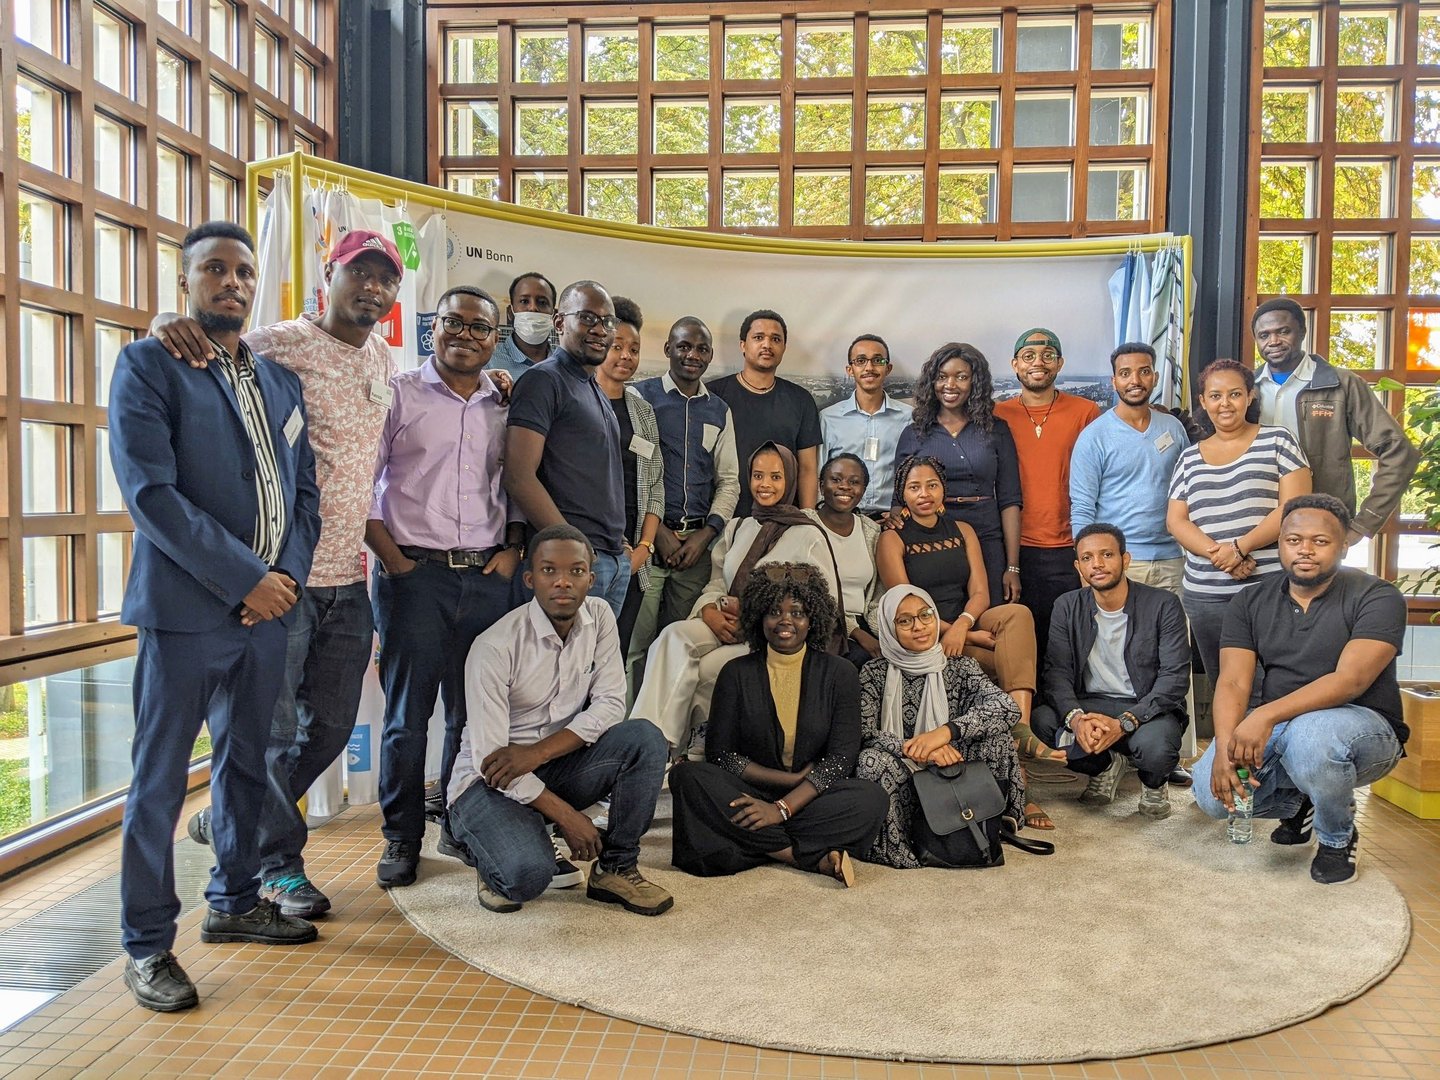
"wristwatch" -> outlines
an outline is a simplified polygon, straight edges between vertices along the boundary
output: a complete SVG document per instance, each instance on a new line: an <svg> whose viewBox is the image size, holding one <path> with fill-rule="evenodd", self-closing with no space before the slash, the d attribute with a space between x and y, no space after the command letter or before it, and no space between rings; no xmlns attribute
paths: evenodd
<svg viewBox="0 0 1440 1080"><path fill-rule="evenodd" d="M1123 733L1127 735L1134 733L1138 726L1138 721L1134 714L1127 712L1123 712L1118 719Z"/></svg>
<svg viewBox="0 0 1440 1080"><path fill-rule="evenodd" d="M1063 722L1063 726L1068 730L1073 730L1072 725L1074 719L1079 716L1083 715L1083 710L1079 708L1074 708L1065 715Z"/></svg>

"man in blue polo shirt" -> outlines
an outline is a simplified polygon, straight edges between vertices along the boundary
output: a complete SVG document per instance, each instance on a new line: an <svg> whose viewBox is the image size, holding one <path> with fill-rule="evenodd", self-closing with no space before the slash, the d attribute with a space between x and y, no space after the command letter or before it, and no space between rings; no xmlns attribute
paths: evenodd
<svg viewBox="0 0 1440 1080"><path fill-rule="evenodd" d="M860 511L877 520L887 517L894 502L894 467L900 436L912 420L912 409L897 402L885 392L884 383L892 368L888 345L877 334L862 334L852 342L847 352L846 373L855 383L854 394L821 410L822 443L821 466L841 452L855 454L865 462L870 474L870 480L859 507Z"/></svg>
<svg viewBox="0 0 1440 1080"><path fill-rule="evenodd" d="M632 632L628 662L637 665L660 629L688 616L711 574L709 547L734 512L740 490L738 457L729 406L717 395L711 394L701 381L713 357L712 334L704 322L693 316L684 316L672 325L664 349L670 367L667 375L642 381L633 387L655 409L664 464L665 516L657 534L649 588ZM639 669L632 673L631 685L638 685Z"/></svg>

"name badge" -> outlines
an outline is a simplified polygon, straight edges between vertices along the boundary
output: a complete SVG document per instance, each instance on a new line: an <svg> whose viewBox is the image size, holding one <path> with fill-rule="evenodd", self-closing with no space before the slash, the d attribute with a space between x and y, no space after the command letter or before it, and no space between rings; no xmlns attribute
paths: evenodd
<svg viewBox="0 0 1440 1080"><path fill-rule="evenodd" d="M1155 446L1157 451L1162 453L1171 447L1174 443L1173 437L1170 432L1166 432L1159 437L1156 441Z"/></svg>
<svg viewBox="0 0 1440 1080"><path fill-rule="evenodd" d="M394 389L385 381L377 379L371 381L369 389L369 400L388 410L392 407Z"/></svg>
<svg viewBox="0 0 1440 1080"><path fill-rule="evenodd" d="M864 460L871 462L878 461L879 453L879 442L878 437L870 436L864 440L862 453Z"/></svg>
<svg viewBox="0 0 1440 1080"><path fill-rule="evenodd" d="M653 455L656 445L638 434L633 434L628 449L638 457L649 460Z"/></svg>
<svg viewBox="0 0 1440 1080"><path fill-rule="evenodd" d="M289 446L294 446L304 426L304 421L298 405L294 409L284 425L283 432Z"/></svg>

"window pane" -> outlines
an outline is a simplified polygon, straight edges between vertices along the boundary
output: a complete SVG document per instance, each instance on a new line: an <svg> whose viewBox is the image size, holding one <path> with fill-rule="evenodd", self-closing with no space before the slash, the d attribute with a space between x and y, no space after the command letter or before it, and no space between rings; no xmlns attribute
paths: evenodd
<svg viewBox="0 0 1440 1080"><path fill-rule="evenodd" d="M584 148L586 154L611 154L632 155L638 153L638 105L630 103L586 102Z"/></svg>
<svg viewBox="0 0 1440 1080"><path fill-rule="evenodd" d="M778 26L768 27L726 27L724 39L724 78L729 79L779 79L781 74L781 40Z"/></svg>
<svg viewBox="0 0 1440 1080"><path fill-rule="evenodd" d="M1261 236L1259 243L1257 282L1257 291L1262 294L1295 294L1310 292L1311 266L1311 237L1285 237Z"/></svg>
<svg viewBox="0 0 1440 1080"><path fill-rule="evenodd" d="M1330 291L1335 294L1377 294L1387 290L1389 276L1389 243L1387 238L1377 237L1346 238L1335 237L1332 242L1332 262Z"/></svg>
<svg viewBox="0 0 1440 1080"><path fill-rule="evenodd" d="M848 172L798 172L794 173L794 198L793 221L796 226L843 226L850 224L850 176Z"/></svg>
<svg viewBox="0 0 1440 1080"><path fill-rule="evenodd" d="M1366 88L1343 89L1337 90L1337 107L1336 140L1344 142L1367 142L1382 141L1390 139L1393 90L1387 86Z"/></svg>
<svg viewBox="0 0 1440 1080"><path fill-rule="evenodd" d="M802 23L797 26L795 74L797 78L850 77L854 70L854 43L853 28L849 25Z"/></svg>
<svg viewBox="0 0 1440 1080"><path fill-rule="evenodd" d="M568 213L568 177L565 173L515 172L514 177L514 201L518 205L561 213Z"/></svg>
<svg viewBox="0 0 1440 1080"><path fill-rule="evenodd" d="M233 5L226 0L209 0L208 8L209 18L209 50L232 66L237 66L236 13Z"/></svg>
<svg viewBox="0 0 1440 1080"><path fill-rule="evenodd" d="M1014 170L1012 185L1012 220L1017 221L1066 221L1071 217L1070 168L1041 167L1037 168L1018 168Z"/></svg>
<svg viewBox="0 0 1440 1080"><path fill-rule="evenodd" d="M1315 119L1313 90L1305 89L1267 89L1262 94L1261 121L1262 141L1281 143L1307 142L1313 140Z"/></svg>
<svg viewBox="0 0 1440 1080"><path fill-rule="evenodd" d="M709 105L704 100L656 100L654 107L654 154L705 154L709 148Z"/></svg>
<svg viewBox="0 0 1440 1080"><path fill-rule="evenodd" d="M190 7L190 0L155 0L158 13L168 21L183 30L189 31Z"/></svg>
<svg viewBox="0 0 1440 1080"><path fill-rule="evenodd" d="M64 24L57 18L66 9L45 0L16 0L12 5L13 24L16 37L65 60Z"/></svg>
<svg viewBox="0 0 1440 1080"><path fill-rule="evenodd" d="M125 560L129 541L128 533L101 533L97 535L98 603L98 616L102 618L118 616L121 608L127 572Z"/></svg>
<svg viewBox="0 0 1440 1080"><path fill-rule="evenodd" d="M186 126L188 122L188 64L177 55L162 48L155 53L157 84L157 110L162 117L180 126Z"/></svg>
<svg viewBox="0 0 1440 1080"><path fill-rule="evenodd" d="M638 30L587 30L585 34L585 80L595 82L616 82L635 81L639 79Z"/></svg>
<svg viewBox="0 0 1440 1080"><path fill-rule="evenodd" d="M219 217L232 219L237 210L237 182L225 174L211 170L208 185L209 203L208 216L213 219Z"/></svg>
<svg viewBox="0 0 1440 1080"><path fill-rule="evenodd" d="M72 615L71 566L71 540L67 537L28 537L23 542L24 616L27 629L71 621Z"/></svg>
<svg viewBox="0 0 1440 1080"><path fill-rule="evenodd" d="M1147 216L1146 166L1142 165L1092 165L1089 169L1087 196L1087 219L1094 221L1131 221L1144 220Z"/></svg>
<svg viewBox="0 0 1440 1080"><path fill-rule="evenodd" d="M500 194L500 182L498 173L478 172L459 172L451 171L447 177L449 190L459 193L494 200L498 199Z"/></svg>
<svg viewBox="0 0 1440 1080"><path fill-rule="evenodd" d="M16 145L20 159L42 168L65 175L69 172L68 155L66 151L66 130L67 94L22 74L18 80L15 92L17 115Z"/></svg>
<svg viewBox="0 0 1440 1080"><path fill-rule="evenodd" d="M565 30L553 31L519 31L516 35L516 51L515 80L520 83L564 84L568 78L568 35Z"/></svg>
<svg viewBox="0 0 1440 1080"><path fill-rule="evenodd" d="M273 94L278 93L279 78L277 61L279 54L279 41L267 31L257 27L254 39L254 77L257 84L265 90Z"/></svg>
<svg viewBox="0 0 1440 1080"><path fill-rule="evenodd" d="M25 421L21 425L22 487L22 511L26 514L66 513L71 512L70 429L63 425Z"/></svg>
<svg viewBox="0 0 1440 1080"><path fill-rule="evenodd" d="M65 252L66 232L66 211L63 205L22 188L19 194L19 210L20 272L21 277L39 284L63 288L69 285Z"/></svg>
<svg viewBox="0 0 1440 1080"><path fill-rule="evenodd" d="M1319 30L1316 15L1310 12L1294 13L1266 12L1264 20L1263 64L1268 67L1309 67L1318 65Z"/></svg>
<svg viewBox="0 0 1440 1080"><path fill-rule="evenodd" d="M1016 94L1014 137L1016 147L1068 146L1073 144L1072 116L1073 112L1071 96L1033 95Z"/></svg>
<svg viewBox="0 0 1440 1080"><path fill-rule="evenodd" d="M1017 26L1016 51L1016 70L1021 71L1069 71L1075 68L1074 27L1072 22L1059 23L1036 20L1020 20Z"/></svg>
<svg viewBox="0 0 1440 1080"><path fill-rule="evenodd" d="M1339 15L1337 60L1340 66L1376 66L1389 64L1393 62L1391 33L1394 19L1386 13L1367 13Z"/></svg>
<svg viewBox="0 0 1440 1080"><path fill-rule="evenodd" d="M133 66L130 23L97 4L93 9L94 44L95 48L94 71L96 81L120 93L129 92Z"/></svg>
<svg viewBox="0 0 1440 1080"><path fill-rule="evenodd" d="M447 132L447 154L467 156L493 156L499 153L499 126L498 103L494 101L470 101L448 103Z"/></svg>
<svg viewBox="0 0 1440 1080"><path fill-rule="evenodd" d="M537 155L564 156L568 149L568 105L563 102L517 103L514 142L514 151L517 156Z"/></svg>
<svg viewBox="0 0 1440 1080"><path fill-rule="evenodd" d="M940 102L939 149L968 149L993 147L995 142L998 101L995 95L945 95Z"/></svg>
<svg viewBox="0 0 1440 1080"><path fill-rule="evenodd" d="M457 83L497 83L499 79L499 50L497 33L493 30L462 30L447 32L447 81Z"/></svg>
<svg viewBox="0 0 1440 1080"><path fill-rule="evenodd" d="M1418 16L1417 29L1418 42L1417 61L1421 64L1440 64L1440 13L1423 13Z"/></svg>
<svg viewBox="0 0 1440 1080"><path fill-rule="evenodd" d="M110 303L127 304L132 301L132 285L134 273L134 234L130 229L104 218L96 217L95 222L95 291L98 298Z"/></svg>
<svg viewBox="0 0 1440 1080"><path fill-rule="evenodd" d="M1152 33L1150 19L1144 16L1128 16L1120 18L1104 18L1096 16L1092 28L1092 68L1096 70L1143 69L1150 67L1150 46Z"/></svg>
<svg viewBox="0 0 1440 1080"><path fill-rule="evenodd" d="M186 221L189 217L189 160L186 155L164 143L157 145L157 210L160 215L173 221Z"/></svg>
<svg viewBox="0 0 1440 1080"><path fill-rule="evenodd" d="M674 228L704 228L708 223L708 205L709 201L708 180L705 174L659 174L654 179L653 202L654 206L653 223L658 226Z"/></svg>
<svg viewBox="0 0 1440 1080"><path fill-rule="evenodd" d="M258 158L266 158L279 154L281 124L279 120L262 110L256 108L254 116L254 134L253 157Z"/></svg>
<svg viewBox="0 0 1440 1080"><path fill-rule="evenodd" d="M871 22L869 34L868 74L872 76L912 76L926 74L926 29L924 23Z"/></svg>
<svg viewBox="0 0 1440 1080"><path fill-rule="evenodd" d="M1413 171L1412 204L1411 213L1413 218L1440 219L1440 162L1424 162L1416 161Z"/></svg>
<svg viewBox="0 0 1440 1080"><path fill-rule="evenodd" d="M635 174L587 174L585 178L585 213L588 217L616 222L633 223L638 222L638 182Z"/></svg>
<svg viewBox="0 0 1440 1080"><path fill-rule="evenodd" d="M1418 87L1415 94L1415 124L1414 141L1428 143L1440 142L1440 86Z"/></svg>
<svg viewBox="0 0 1440 1080"><path fill-rule="evenodd" d="M655 32L654 44L655 58L655 80L660 81L687 81L709 79L709 36L707 28L658 27Z"/></svg>
<svg viewBox="0 0 1440 1080"><path fill-rule="evenodd" d="M867 225L885 226L890 225L920 225L923 220L924 186L922 171L868 170L865 181L865 221Z"/></svg>
<svg viewBox="0 0 1440 1080"><path fill-rule="evenodd" d="M70 401L68 349L68 321L63 315L23 305L20 309L20 391L22 397L50 401Z"/></svg>
<svg viewBox="0 0 1440 1080"><path fill-rule="evenodd" d="M1409 274L1410 294L1432 296L1440 295L1440 238L1413 238L1410 245Z"/></svg>
<svg viewBox="0 0 1440 1080"><path fill-rule="evenodd" d="M947 22L943 25L940 49L941 74L948 75L993 73L999 70L1000 44L1000 26L994 23L964 22Z"/></svg>
<svg viewBox="0 0 1440 1080"><path fill-rule="evenodd" d="M867 148L876 151L923 149L925 134L925 103L923 97L901 98L869 97L867 104Z"/></svg>
<svg viewBox="0 0 1440 1080"><path fill-rule="evenodd" d="M778 153L780 137L780 106L778 101L767 100L763 101L727 99L724 104L724 153Z"/></svg>
<svg viewBox="0 0 1440 1080"><path fill-rule="evenodd" d="M104 405L108 402L110 386L116 360L120 351L134 340L134 333L128 329L103 323L96 323L96 364L97 380L96 403Z"/></svg>
<svg viewBox="0 0 1440 1080"><path fill-rule="evenodd" d="M125 508L121 492L112 467L109 450L108 429L98 426L95 430L96 462L97 469L96 506L100 512L123 512Z"/></svg>
<svg viewBox="0 0 1440 1080"><path fill-rule="evenodd" d="M1339 218L1372 218L1387 217L1391 215L1390 168L1389 162L1336 162L1334 177L1334 215Z"/></svg>
<svg viewBox="0 0 1440 1080"><path fill-rule="evenodd" d="M96 189L117 198L127 200L131 199L131 178L133 171L132 130L129 126L119 123L102 113L96 112L94 121L95 175L94 181Z"/></svg>
<svg viewBox="0 0 1440 1080"><path fill-rule="evenodd" d="M1301 219L1313 216L1314 210L1313 187L1314 166L1309 162L1264 162L1260 168L1259 184L1260 196L1260 217L1265 218L1292 218Z"/></svg>
<svg viewBox="0 0 1440 1080"><path fill-rule="evenodd" d="M722 224L729 227L773 227L779 225L779 173L727 172L722 179Z"/></svg>
<svg viewBox="0 0 1440 1080"><path fill-rule="evenodd" d="M293 88L292 107L306 117L313 119L316 113L316 96L317 74L315 68L297 55L295 59L293 74Z"/></svg>
<svg viewBox="0 0 1440 1080"><path fill-rule="evenodd" d="M1406 368L1410 371L1440 371L1440 310L1411 304L1406 327Z"/></svg>
<svg viewBox="0 0 1440 1080"><path fill-rule="evenodd" d="M232 155L238 155L238 149L236 145L236 119L237 104L236 95L221 84L211 81L209 89L209 140L212 146Z"/></svg>
<svg viewBox="0 0 1440 1080"><path fill-rule="evenodd" d="M1148 95L1143 92L1096 93L1091 96L1090 119L1090 142L1094 145L1108 146L1121 145L1136 145L1149 142L1148 119Z"/></svg>
<svg viewBox="0 0 1440 1080"><path fill-rule="evenodd" d="M1388 366L1385 361L1386 349L1384 329L1386 314L1378 311L1337 311L1331 313L1327 359L1333 364L1356 370L1372 370Z"/></svg>
<svg viewBox="0 0 1440 1080"><path fill-rule="evenodd" d="M815 99L798 99L795 106L795 149L797 153L822 152L847 152L851 149L853 134L853 102L849 99Z"/></svg>
<svg viewBox="0 0 1440 1080"><path fill-rule="evenodd" d="M995 221L995 169L948 169L940 171L938 181L938 221L942 224L976 224L989 223Z"/></svg>

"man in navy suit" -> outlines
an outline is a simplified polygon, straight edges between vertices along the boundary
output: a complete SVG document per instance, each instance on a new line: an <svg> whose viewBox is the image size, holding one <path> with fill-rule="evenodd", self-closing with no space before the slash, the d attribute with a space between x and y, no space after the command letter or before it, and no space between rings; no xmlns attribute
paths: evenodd
<svg viewBox="0 0 1440 1080"><path fill-rule="evenodd" d="M259 897L258 819L266 790L265 753L272 713L284 673L288 622L308 572L319 530L318 491L298 378L248 349L239 338L255 294L256 268L253 240L239 225L215 221L192 230L184 240L180 286L215 349L216 361L202 374L174 362L162 344L150 338L125 347L117 361L108 407L113 469L137 529L121 619L139 628L134 683L133 781L125 809L122 854L122 941L129 958L123 978L142 1007L169 1012L196 1006L199 994L172 953L180 904L174 888L173 837L185 794L188 763L202 723L207 723L212 742L213 867L201 940L296 945L315 940L316 928Z"/></svg>

